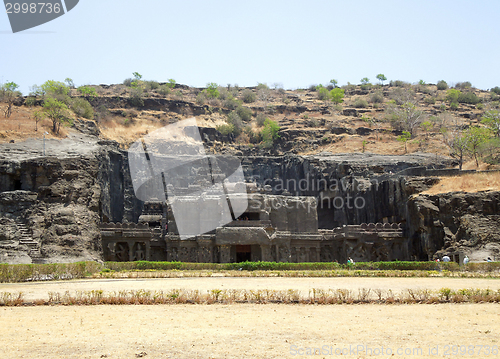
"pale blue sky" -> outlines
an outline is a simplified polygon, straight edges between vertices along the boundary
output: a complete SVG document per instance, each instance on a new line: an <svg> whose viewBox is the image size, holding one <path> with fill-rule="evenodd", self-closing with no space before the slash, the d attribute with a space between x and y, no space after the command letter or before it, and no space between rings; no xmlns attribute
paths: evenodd
<svg viewBox="0 0 500 359"><path fill-rule="evenodd" d="M405 80L413 83L421 79L432 84L442 79L449 82L470 81L475 87L486 89L500 85L499 59L500 55L500 1L421 0L417 1L393 0L310 1L278 0L257 1L157 0L82 0L70 13L51 22L21 33L12 34L6 13L2 11L0 17L0 80L17 82L26 95L30 86L50 79L62 81L69 76L77 84L120 83L136 71L142 74L144 79L162 81L172 78L180 83L201 87L209 82L255 86L257 82L282 83L285 88L303 88L336 78L340 84L359 83L361 78L368 77L374 83L377 73L384 73L389 80Z"/></svg>

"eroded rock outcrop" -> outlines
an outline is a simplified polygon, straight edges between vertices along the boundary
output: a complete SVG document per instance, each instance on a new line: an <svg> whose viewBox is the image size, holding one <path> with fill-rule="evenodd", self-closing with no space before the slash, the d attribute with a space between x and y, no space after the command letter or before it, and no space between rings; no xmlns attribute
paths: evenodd
<svg viewBox="0 0 500 359"><path fill-rule="evenodd" d="M412 248L417 258L424 260L458 251L468 254L471 260L483 260L488 257L494 258L500 254L500 192L489 191L474 193L449 193L434 195L417 195L410 198L408 202L409 230L411 237Z"/></svg>

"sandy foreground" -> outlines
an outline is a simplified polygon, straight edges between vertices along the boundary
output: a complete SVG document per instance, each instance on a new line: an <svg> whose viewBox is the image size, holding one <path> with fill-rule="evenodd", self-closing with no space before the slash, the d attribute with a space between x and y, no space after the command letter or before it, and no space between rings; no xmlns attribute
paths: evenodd
<svg viewBox="0 0 500 359"><path fill-rule="evenodd" d="M460 357L475 358L496 358L500 355L486 355L485 346L497 345L500 332L500 304L432 305L340 305L322 306L300 305L256 305L236 304L230 305L111 306L0 308L0 344L5 358L133 358L142 356L150 358L281 358L308 357L307 348L322 349L313 357L322 358L338 357L359 358L379 357L407 358L459 357L452 355L452 345L467 346L470 353ZM404 355L405 351L416 355Z"/></svg>
<svg viewBox="0 0 500 359"><path fill-rule="evenodd" d="M375 304L351 305L325 305L236 304L228 305L210 305L102 306L0 307L0 346L5 358L296 358L304 357L325 358L343 357L352 358L439 358L445 357L500 358L498 351L500 332L500 304L379 305ZM298 289L307 294L310 288L374 288L400 290L411 288L500 288L500 280L486 279L431 278L181 278L175 279L119 280L90 280L0 285L0 292L24 291L28 298L46 298L48 291L67 291L102 289L106 291L139 289L162 290L177 288L192 289Z"/></svg>

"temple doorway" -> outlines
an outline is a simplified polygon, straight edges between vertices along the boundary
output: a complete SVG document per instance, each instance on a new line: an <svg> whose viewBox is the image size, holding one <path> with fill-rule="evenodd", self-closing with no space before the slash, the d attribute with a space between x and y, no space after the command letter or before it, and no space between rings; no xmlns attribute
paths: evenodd
<svg viewBox="0 0 500 359"><path fill-rule="evenodd" d="M238 263L240 262L251 261L251 256L252 250L251 245L236 245L236 262Z"/></svg>

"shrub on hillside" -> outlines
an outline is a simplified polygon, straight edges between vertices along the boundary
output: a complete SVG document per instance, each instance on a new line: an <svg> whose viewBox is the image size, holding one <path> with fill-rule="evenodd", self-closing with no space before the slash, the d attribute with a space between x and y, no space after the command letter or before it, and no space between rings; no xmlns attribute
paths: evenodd
<svg viewBox="0 0 500 359"><path fill-rule="evenodd" d="M468 81L464 82L460 82L458 83L454 86L456 89L460 89L462 90L466 89L470 89L472 86L470 82Z"/></svg>
<svg viewBox="0 0 500 359"><path fill-rule="evenodd" d="M461 103L473 104L474 105L480 102L481 101L477 95L472 92L466 92L464 93L460 93L458 97L458 102Z"/></svg>
<svg viewBox="0 0 500 359"><path fill-rule="evenodd" d="M393 87L409 87L410 85L410 83L400 80L391 80L390 82L390 86Z"/></svg>
<svg viewBox="0 0 500 359"><path fill-rule="evenodd" d="M88 101L82 98L80 98L76 97L71 100L70 109L78 116L83 117L89 119L93 119L94 117L94 112L92 107Z"/></svg>
<svg viewBox="0 0 500 359"><path fill-rule="evenodd" d="M390 96L390 97L396 104L401 105L405 103L411 101L412 103L415 99L415 94L413 90L409 88L396 88L391 91Z"/></svg>
<svg viewBox="0 0 500 359"><path fill-rule="evenodd" d="M370 102L375 103L382 103L384 100L384 96L382 91L378 90L376 91L370 95Z"/></svg>
<svg viewBox="0 0 500 359"><path fill-rule="evenodd" d="M130 105L136 107L140 107L144 106L143 93L142 89L140 88L133 88L130 93L129 97L129 101Z"/></svg>
<svg viewBox="0 0 500 359"><path fill-rule="evenodd" d="M94 119L99 122L101 122L105 120L109 115L110 113L106 106L105 105L101 105L96 108L94 115Z"/></svg>
<svg viewBox="0 0 500 359"><path fill-rule="evenodd" d="M353 106L356 108L364 108L368 107L368 103L365 99L359 98L357 98L354 103Z"/></svg>
<svg viewBox="0 0 500 359"><path fill-rule="evenodd" d="M458 103L458 99L461 94L462 94L460 90L452 89L450 89L447 91L446 100L448 103Z"/></svg>
<svg viewBox="0 0 500 359"><path fill-rule="evenodd" d="M36 105L36 101L37 101L36 97L32 96L28 96L30 97L27 97L25 101L25 105L29 107L32 107Z"/></svg>
<svg viewBox="0 0 500 359"><path fill-rule="evenodd" d="M263 126L265 121L267 118L265 114L263 113L258 113L256 117L256 121L258 126L261 127Z"/></svg>
<svg viewBox="0 0 500 359"><path fill-rule="evenodd" d="M240 134L244 126L241 118L236 111L233 111L228 114L226 121L227 123L233 126L233 132L236 136Z"/></svg>
<svg viewBox="0 0 500 359"><path fill-rule="evenodd" d="M166 96L170 94L171 92L171 88L167 85L162 85L158 88L157 93L158 93L164 96Z"/></svg>
<svg viewBox="0 0 500 359"><path fill-rule="evenodd" d="M146 81L145 83L145 87L147 91L151 90L155 90L159 88L160 86L158 82L156 81Z"/></svg>
<svg viewBox="0 0 500 359"><path fill-rule="evenodd" d="M328 89L322 86L319 88L318 89L318 99L322 101L328 100L330 96L329 97L329 93Z"/></svg>
<svg viewBox="0 0 500 359"><path fill-rule="evenodd" d="M128 78L123 81L123 85L128 86L126 87L130 87L132 86L132 82L135 81L131 78Z"/></svg>
<svg viewBox="0 0 500 359"><path fill-rule="evenodd" d="M490 91L498 95L500 95L500 87L496 86L497 87L492 88Z"/></svg>
<svg viewBox="0 0 500 359"><path fill-rule="evenodd" d="M317 91L317 89L318 85L310 85L309 87L309 91L313 91L313 92Z"/></svg>
<svg viewBox="0 0 500 359"><path fill-rule="evenodd" d="M424 99L424 103L431 105L436 103L436 98L432 96L429 96Z"/></svg>
<svg viewBox="0 0 500 359"><path fill-rule="evenodd" d="M256 95L252 90L248 89L245 89L242 94L242 98L243 102L248 103L252 103L256 101Z"/></svg>
<svg viewBox="0 0 500 359"><path fill-rule="evenodd" d="M349 82L348 81L347 85L342 86L341 88L345 90L346 91L354 91L356 89L356 85L352 84Z"/></svg>
<svg viewBox="0 0 500 359"><path fill-rule="evenodd" d="M446 90L448 89L448 85L446 81L442 80L438 81L437 85L437 89L440 90Z"/></svg>
<svg viewBox="0 0 500 359"><path fill-rule="evenodd" d="M228 96L223 102L223 106L228 109L233 110L234 110L240 106L240 101L239 101L231 95L232 96Z"/></svg>
<svg viewBox="0 0 500 359"><path fill-rule="evenodd" d="M273 144L276 139L280 137L278 133L280 129L280 127L276 122L269 119L266 119L264 123L264 127L261 132L261 134L263 141L265 147L269 147Z"/></svg>
<svg viewBox="0 0 500 359"><path fill-rule="evenodd" d="M222 124L224 125L220 125L216 126L216 130L222 134L222 135L226 136L231 134L235 134L235 129L234 125L230 124Z"/></svg>
<svg viewBox="0 0 500 359"><path fill-rule="evenodd" d="M249 108L243 106L239 106L236 110L237 113L241 119L242 120L246 122L251 120L252 114L252 110Z"/></svg>

